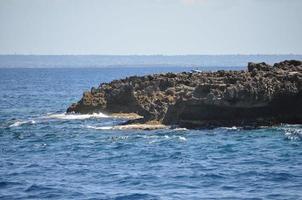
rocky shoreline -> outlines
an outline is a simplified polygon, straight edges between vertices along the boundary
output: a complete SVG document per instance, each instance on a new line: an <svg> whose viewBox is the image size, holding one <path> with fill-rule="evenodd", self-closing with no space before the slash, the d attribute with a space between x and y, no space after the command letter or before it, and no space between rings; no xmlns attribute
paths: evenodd
<svg viewBox="0 0 302 200"><path fill-rule="evenodd" d="M176 126L188 128L210 128L223 126L228 127L232 126L253 127L276 125L281 123L298 124L302 124L302 61L288 60L272 65L264 63L248 63L247 70L237 71L195 72L170 73L128 77L124 79L116 80L109 83L103 83L97 88L92 88L91 91L84 92L82 99L78 102L71 105L67 110L68 113L72 112L79 113L91 113L100 112L111 114L134 113L142 117L135 119L131 119L126 123L131 124L137 123L144 124L151 121L159 124Z"/></svg>

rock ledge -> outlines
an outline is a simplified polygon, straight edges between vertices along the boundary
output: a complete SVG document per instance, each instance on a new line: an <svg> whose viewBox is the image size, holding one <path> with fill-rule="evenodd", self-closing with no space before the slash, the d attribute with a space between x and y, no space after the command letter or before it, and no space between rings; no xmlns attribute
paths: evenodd
<svg viewBox="0 0 302 200"><path fill-rule="evenodd" d="M139 77L134 76L119 80L115 80L109 83L103 83L97 88L93 88L88 92L84 92L82 99L78 102L71 105L66 112L86 113L101 112L110 114L115 113L135 113L144 117L139 119L131 120L127 123L146 123L150 121L156 121L161 124L168 125L175 125L188 128L208 128L222 126L249 126L253 127L273 125L283 123L297 124L302 123L302 61L288 60L272 65L264 63L249 63L246 71L225 71L194 73L185 72L179 73L172 73L149 75Z"/></svg>

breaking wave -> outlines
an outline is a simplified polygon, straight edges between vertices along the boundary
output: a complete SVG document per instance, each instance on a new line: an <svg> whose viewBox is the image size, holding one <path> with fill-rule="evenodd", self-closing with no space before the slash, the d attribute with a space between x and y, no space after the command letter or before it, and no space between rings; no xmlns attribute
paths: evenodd
<svg viewBox="0 0 302 200"><path fill-rule="evenodd" d="M85 114L70 114L64 113L61 113L57 114L50 114L43 118L54 119L71 120L82 120L92 118L108 118L109 116L102 113Z"/></svg>
<svg viewBox="0 0 302 200"><path fill-rule="evenodd" d="M104 118L108 118L110 117L102 113L84 114L71 114L63 113L59 113L57 114L48 114L45 116L38 117L30 119L24 120L20 120L9 122L8 123L6 126L7 127L13 128L14 127L18 127L24 125L30 125L38 123L42 123L49 120L53 119L60 120L83 120L87 119ZM105 127L104 129L106 129Z"/></svg>

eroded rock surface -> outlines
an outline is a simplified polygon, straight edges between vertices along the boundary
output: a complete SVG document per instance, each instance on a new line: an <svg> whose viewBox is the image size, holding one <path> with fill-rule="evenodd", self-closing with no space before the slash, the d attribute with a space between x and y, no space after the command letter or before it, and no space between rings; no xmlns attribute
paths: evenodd
<svg viewBox="0 0 302 200"><path fill-rule="evenodd" d="M82 99L68 108L67 112L86 113L98 112L113 113L137 113L145 118L133 121L133 123L142 123L154 120L167 125L177 125L183 127L194 128L198 127L237 126L259 126L272 125L282 123L302 123L302 61L291 60L277 63L272 66L265 63L249 63L246 71L225 71L194 73L185 72L181 73L171 73L150 75L138 77L134 76L119 80L115 80L109 83L103 83L97 88L92 88L90 92L84 92Z"/></svg>

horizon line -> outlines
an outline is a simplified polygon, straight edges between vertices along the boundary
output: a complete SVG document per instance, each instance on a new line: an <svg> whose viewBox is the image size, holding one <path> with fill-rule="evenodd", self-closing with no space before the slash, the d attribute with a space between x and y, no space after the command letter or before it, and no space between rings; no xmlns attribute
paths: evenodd
<svg viewBox="0 0 302 200"><path fill-rule="evenodd" d="M165 57L180 56L282 56L287 55L298 56L302 56L302 53L286 53L282 54L266 53L255 53L250 54L240 53L236 53L232 54L0 54L0 56L118 56L122 57L129 56L161 56Z"/></svg>

